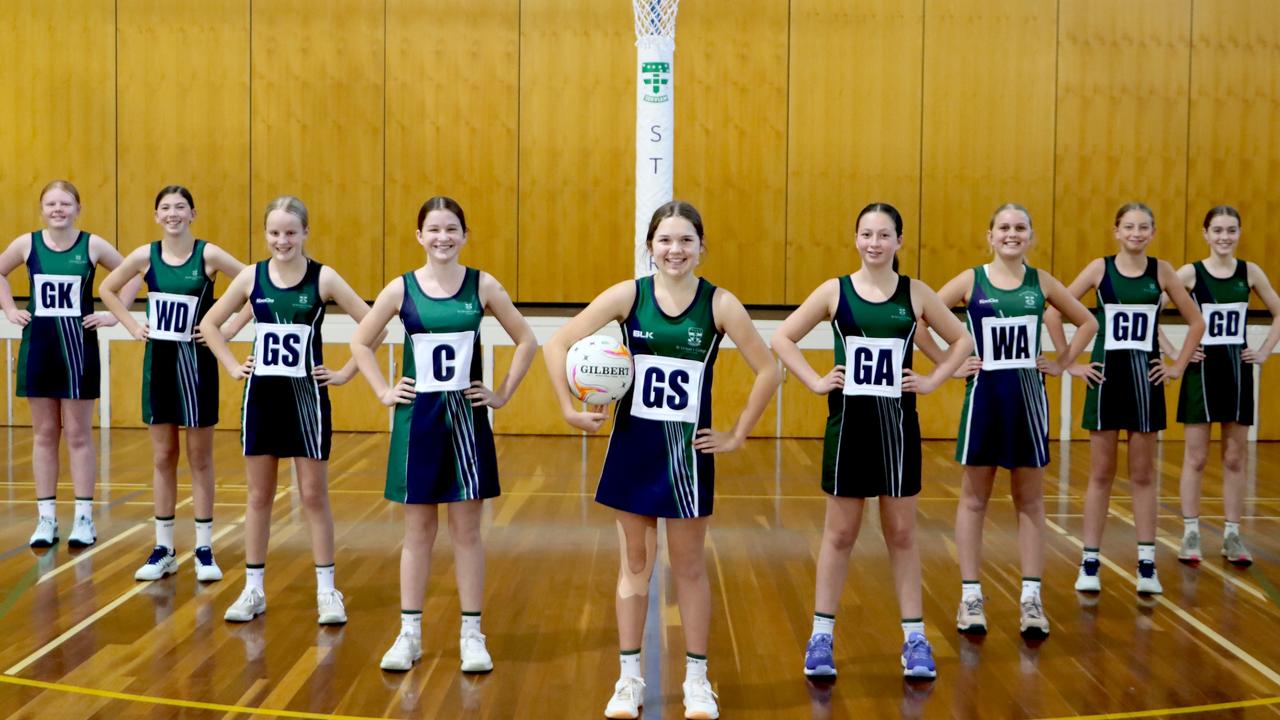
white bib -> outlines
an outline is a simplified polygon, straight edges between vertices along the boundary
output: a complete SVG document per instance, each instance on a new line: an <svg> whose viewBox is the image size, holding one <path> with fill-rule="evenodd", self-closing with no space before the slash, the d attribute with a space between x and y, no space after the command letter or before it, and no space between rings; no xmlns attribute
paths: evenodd
<svg viewBox="0 0 1280 720"><path fill-rule="evenodd" d="M703 364L697 361L646 354L634 355L635 369L635 385L632 390L631 416L658 421L670 421L696 423L699 418Z"/></svg>
<svg viewBox="0 0 1280 720"><path fill-rule="evenodd" d="M148 294L148 318L150 339L190 342L196 325L195 320L197 297L186 295L153 292Z"/></svg>
<svg viewBox="0 0 1280 720"><path fill-rule="evenodd" d="M875 338L847 336L844 343L846 352L844 394L850 396L876 396L900 399L905 341L898 338Z"/></svg>
<svg viewBox="0 0 1280 720"><path fill-rule="evenodd" d="M470 375L475 335L474 330L450 333L419 333L411 336L416 373L415 389L418 393L465 390L471 383Z"/></svg>
<svg viewBox="0 0 1280 720"><path fill-rule="evenodd" d="M982 370L1013 369L1036 369L1035 353L1038 328L1038 317L1033 315L1006 318L998 317L988 317L981 320L983 346Z"/></svg>
<svg viewBox="0 0 1280 720"><path fill-rule="evenodd" d="M301 378L308 377L307 359L310 348L311 326L303 324L258 323L256 327L256 337L254 349L255 365L253 374L259 376L279 376Z"/></svg>
<svg viewBox="0 0 1280 720"><path fill-rule="evenodd" d="M1205 332L1201 340L1201 345L1245 345L1247 302L1237 303L1205 303L1200 306L1206 325Z"/></svg>
<svg viewBox="0 0 1280 720"><path fill-rule="evenodd" d="M33 275L32 296L35 308L34 315L42 317L78 317L82 316L80 304L82 277L78 275L55 275L38 273Z"/></svg>
<svg viewBox="0 0 1280 720"><path fill-rule="evenodd" d="M1156 314L1159 308L1155 305L1119 304L1104 304L1104 350L1132 350L1149 351L1153 348L1156 329Z"/></svg>

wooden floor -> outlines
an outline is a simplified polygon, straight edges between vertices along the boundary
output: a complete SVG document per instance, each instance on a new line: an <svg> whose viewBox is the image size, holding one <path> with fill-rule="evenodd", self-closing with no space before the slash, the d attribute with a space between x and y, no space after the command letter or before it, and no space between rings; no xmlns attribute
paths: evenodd
<svg viewBox="0 0 1280 720"><path fill-rule="evenodd" d="M457 669L458 606L447 534L442 531L424 615L424 659L407 675L380 672L377 662L398 631L398 548L402 532L399 509L381 498L386 434L345 434L335 437L331 470L338 545L337 584L346 592L350 624L338 629L315 625L314 581L305 525L294 492L278 498L266 579L270 612L252 623L230 626L221 615L242 589L243 473L235 433L218 434L217 551L226 579L198 586L189 559L192 536L189 490L181 490L176 534L182 565L177 575L155 583L135 583L133 573L153 545L146 432L116 430L104 437L95 549L72 554L64 543L40 554L25 545L34 522L29 429L5 430L8 473L0 480L0 715L17 718L232 718L236 717L599 718L617 673L613 603L618 543L610 513L591 501L605 439L501 437L498 445L505 494L486 509L488 574L484 626L497 669L485 677L465 677ZM1203 511L1206 562L1193 569L1177 563L1179 443L1163 445L1159 564L1166 595L1146 602L1133 593L1134 535L1124 481L1104 540L1104 591L1093 599L1073 592L1088 443L1058 446L1044 486L1050 518L1044 598L1053 629L1048 641L1030 645L1017 635L1018 573L1012 508L1004 490L993 502L987 528L984 583L991 633L979 642L954 632L959 579L952 533L959 479L950 443L927 443L920 511L928 632L938 659L939 679L933 684L903 683L898 660L901 638L884 545L872 512L859 542L838 619L835 645L841 678L833 685L812 687L799 672L811 620L815 561L825 504L816 483L821 451L818 441L755 441L719 462L716 510L707 551L714 603L709 670L726 718L946 718L1156 717L1199 706L1189 717L1278 718L1280 709L1280 444L1259 444L1249 463L1250 488L1244 529L1257 563L1242 571L1217 561L1221 527L1220 476L1210 468ZM660 570L646 634L646 718L682 718L683 646L672 583ZM62 483L58 512L64 538L70 524L72 490Z"/></svg>

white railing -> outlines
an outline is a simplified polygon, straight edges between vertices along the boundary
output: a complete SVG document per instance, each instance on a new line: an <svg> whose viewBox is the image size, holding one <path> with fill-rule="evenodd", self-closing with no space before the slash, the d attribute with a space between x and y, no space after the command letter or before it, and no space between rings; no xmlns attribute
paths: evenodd
<svg viewBox="0 0 1280 720"><path fill-rule="evenodd" d="M98 330L101 361L101 387L98 411L100 427L109 428L111 400L110 373L111 345L116 342L136 342L121 325ZM514 345L497 320L486 316L480 325L485 385L493 386L494 347ZM0 338L5 341L7 364L6 385L8 425L13 425L15 394L15 359L22 328L0 319ZM357 324L346 314L326 314L321 333L326 344L349 344ZM1074 382L1062 382L1059 401L1059 440L1066 442L1071 440ZM570 318L563 316L534 316L526 316L541 346ZM832 334L828 325L824 323L814 328L798 345L804 350L831 350ZM1249 439L1256 440L1258 424L1258 398L1261 366L1253 365L1255 421L1250 428ZM1251 347L1257 347L1265 340L1269 325L1249 325L1246 339ZM405 332L397 319L388 326L387 345L403 345ZM1175 346L1181 346L1186 330L1184 325L1162 324L1162 328ZM754 320L755 327L767 342L782 321L778 320ZM781 437L783 405L780 386L776 405L775 435ZM397 352L388 352L387 379L392 382L396 376ZM234 337L232 342L254 342L254 333L251 324ZM617 324L611 323L599 332L620 338ZM1042 338L1042 347L1052 351L1052 343L1046 332ZM136 310L133 314L138 323L146 321L145 313ZM1068 340L1073 336L1074 327L1066 325ZM735 347L727 336L721 347ZM935 335L935 339L943 348L947 344ZM392 415L388 410L388 428Z"/></svg>

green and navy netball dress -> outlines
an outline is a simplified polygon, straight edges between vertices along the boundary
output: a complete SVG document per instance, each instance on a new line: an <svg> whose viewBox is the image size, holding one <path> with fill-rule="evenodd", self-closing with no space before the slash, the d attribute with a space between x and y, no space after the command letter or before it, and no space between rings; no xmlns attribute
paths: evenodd
<svg viewBox="0 0 1280 720"><path fill-rule="evenodd" d="M991 283L983 265L974 268L974 281L967 307L968 325L974 339L976 355L982 360L982 369L968 378L955 459L964 465L1008 468L1045 466L1049 463L1048 442L1048 404L1043 376L1035 365L1040 349L1041 324L1045 301L1036 268L1025 266L1023 283L1013 290L1002 290Z"/></svg>
<svg viewBox="0 0 1280 720"><path fill-rule="evenodd" d="M89 255L90 234L82 231L69 249L60 251L47 247L41 230L31 234L31 248L26 260L30 281L31 295L27 308L33 317L23 329L17 373L17 396L68 399L97 399L100 394L100 361L96 330L83 328L83 319L93 311L92 293L96 267Z"/></svg>
<svg viewBox="0 0 1280 720"><path fill-rule="evenodd" d="M1246 318L1250 290L1246 262L1238 259L1235 271L1229 278L1221 279L1212 276L1201 262L1195 262L1195 285L1191 293L1205 319L1206 329L1200 343L1205 357L1201 362L1188 364L1182 379L1177 410L1177 421L1187 424L1230 422L1245 425L1253 425L1253 368L1240 357L1246 346Z"/></svg>
<svg viewBox="0 0 1280 720"><path fill-rule="evenodd" d="M680 315L669 316L659 307L654 292L654 277L636 279L636 297L630 312L621 324L622 336L636 363L633 386L615 405L614 424L595 501L612 508L650 517L687 518L710 516L713 508L714 456L695 451L692 444L696 430L711 427L711 395L713 368L722 335L715 326L712 304L715 286L701 277L693 301Z"/></svg>
<svg viewBox="0 0 1280 720"><path fill-rule="evenodd" d="M192 338L196 327L213 302L214 284L207 274L203 256L206 242L196 240L190 257L180 265L170 265L164 261L160 241L150 245L150 265L145 275L148 292L149 340L146 345L142 384L142 419L145 424L174 424L185 427L209 427L217 424L219 404L217 361L211 351Z"/></svg>
<svg viewBox="0 0 1280 720"><path fill-rule="evenodd" d="M1104 382L1087 390L1082 426L1086 430L1127 430L1137 432L1155 432L1166 428L1166 412L1163 388L1147 379L1153 362L1158 360L1157 329L1161 291L1158 276L1158 260L1149 257L1143 275L1132 277L1121 274L1115 264L1115 255L1104 258L1105 270L1096 292L1097 304L1095 311L1100 328L1091 356L1091 362L1101 363Z"/></svg>
<svg viewBox="0 0 1280 720"><path fill-rule="evenodd" d="M912 367L912 343L917 323L911 299L911 280L902 274L892 298L877 303L859 297L849 276L841 276L838 307L832 325L835 337L835 364L845 366L844 391L828 393L829 412L824 440L822 490L839 497L914 496L921 490L921 445L915 393L902 393L903 371Z"/></svg>
<svg viewBox="0 0 1280 720"><path fill-rule="evenodd" d="M254 285L250 296L256 328L254 373L245 381L242 426L242 443L245 455L268 455L278 457L300 457L328 460L331 441L331 414L327 387L319 385L312 374L315 367L323 364L321 330L325 306L319 291L320 263L308 258L306 272L297 284L288 288L278 288L270 279L267 259L256 264Z"/></svg>
<svg viewBox="0 0 1280 720"><path fill-rule="evenodd" d="M403 375L414 379L415 401L396 406L389 453L385 498L406 504L443 503L492 498L500 494L494 441L486 407L474 407L462 393L483 376L480 331L483 309L479 295L479 270L467 267L460 290L448 298L433 298L425 294L412 271L403 275L404 292L399 314L407 335L403 358Z"/></svg>

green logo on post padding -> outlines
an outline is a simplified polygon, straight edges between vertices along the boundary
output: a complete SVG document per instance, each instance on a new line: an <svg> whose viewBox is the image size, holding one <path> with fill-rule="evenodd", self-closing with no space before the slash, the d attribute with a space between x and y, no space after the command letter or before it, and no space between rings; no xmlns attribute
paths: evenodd
<svg viewBox="0 0 1280 720"><path fill-rule="evenodd" d="M644 62L641 67L641 82L650 91L644 95L645 102L664 103L671 99L666 89L670 81L671 67L669 63L663 62Z"/></svg>

